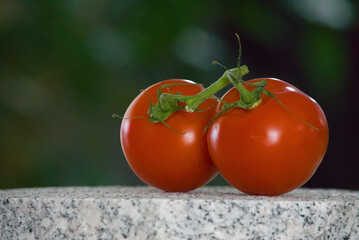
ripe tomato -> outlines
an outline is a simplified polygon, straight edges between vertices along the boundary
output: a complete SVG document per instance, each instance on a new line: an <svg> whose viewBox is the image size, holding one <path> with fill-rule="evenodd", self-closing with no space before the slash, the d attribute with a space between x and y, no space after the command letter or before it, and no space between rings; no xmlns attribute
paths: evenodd
<svg viewBox="0 0 359 240"><path fill-rule="evenodd" d="M178 111L171 115L165 122L175 130L172 130L161 122L157 123L151 123L144 119L139 119L135 117L142 117L149 119L147 112L150 105L149 97L155 105L157 102L157 88L165 84L182 83L188 84L193 82L187 80L175 79L171 79L153 85L148 88L137 96L128 108L124 116L121 127L121 142L123 151L128 162L133 171L143 182L160 189L171 192L184 192L192 190L205 184L211 180L218 172L210 158L207 147L207 138L203 131L210 120L214 116L216 109L214 105L218 102L213 99L209 99L202 103L199 107L204 112L198 112L190 113L183 111ZM175 94L179 92L183 95L193 95L201 92L204 88L199 85L182 85L178 86L172 86L168 89ZM169 92L167 88L163 88L163 92Z"/></svg>
<svg viewBox="0 0 359 240"><path fill-rule="evenodd" d="M277 195L288 192L303 185L312 176L324 157L327 148L329 133L326 118L320 106L311 98L295 87L283 81L273 78L268 79L255 79L248 82L254 82L262 80L268 80L266 89L272 93L289 109L290 113L273 98L263 94L261 104L252 110L231 109L216 119L210 127L208 133L208 145L210 154L221 175L233 186L243 192L255 195ZM232 103L239 100L239 95L236 89L230 89L222 98L225 102ZM317 130L305 123L313 125ZM248 90L253 88L245 85ZM220 110L221 104L217 108Z"/></svg>

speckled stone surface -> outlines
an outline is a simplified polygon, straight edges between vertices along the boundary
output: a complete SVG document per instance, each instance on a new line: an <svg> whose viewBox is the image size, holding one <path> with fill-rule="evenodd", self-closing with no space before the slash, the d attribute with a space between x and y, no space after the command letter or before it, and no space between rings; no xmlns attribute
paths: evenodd
<svg viewBox="0 0 359 240"><path fill-rule="evenodd" d="M0 190L0 233L1 239L139 239L256 239L359 239L359 191L331 190L316 190L300 189L278 197L262 197L245 195L230 187L206 187L187 193L167 193L148 187L78 187Z"/></svg>

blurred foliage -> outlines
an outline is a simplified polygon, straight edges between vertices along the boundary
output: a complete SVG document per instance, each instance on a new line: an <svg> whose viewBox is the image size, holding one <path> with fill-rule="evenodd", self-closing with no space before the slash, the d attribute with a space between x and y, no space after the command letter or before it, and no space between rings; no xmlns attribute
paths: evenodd
<svg viewBox="0 0 359 240"><path fill-rule="evenodd" d="M358 158L355 140L359 132L358 125L358 76L359 42L358 3L344 0L230 1L148 1L142 0L124 1L39 1L1 0L0 5L0 188L70 185L131 185L142 184L131 171L124 158L119 141L120 120L111 118L112 113L123 114L129 104L140 90L158 81L170 78L186 78L208 85L220 76L224 69L211 65L211 61L215 59L230 67L235 64L237 49L235 31L241 35L243 48L243 60L250 68L250 77L277 77L294 84L315 98L322 106L327 115L331 132L328 154L307 187L337 187L359 189ZM218 177L210 184L225 184L224 180Z"/></svg>

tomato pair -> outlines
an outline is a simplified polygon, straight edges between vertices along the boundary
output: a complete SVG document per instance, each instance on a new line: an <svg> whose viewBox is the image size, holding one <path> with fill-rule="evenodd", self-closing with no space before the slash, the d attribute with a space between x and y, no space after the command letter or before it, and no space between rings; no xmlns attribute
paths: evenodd
<svg viewBox="0 0 359 240"><path fill-rule="evenodd" d="M192 83L187 80L173 79L160 82L151 86L137 96L126 111L121 127L121 143L126 158L131 168L142 181L152 186L171 192L186 192L202 186L211 180L217 173L217 169L228 182L239 190L249 194L260 195L278 195L292 190L304 184L314 173L324 156L328 142L328 128L325 116L319 105L311 98L292 85L277 79L265 79L267 83L266 89L272 93L277 99L263 94L261 103L255 108L248 110L234 108L227 111L214 120L205 134L203 131L213 117L222 110L222 103L213 99L208 99L199 106L199 111L194 112L178 111L171 115L165 122L168 126L160 122L156 123L149 122L147 114L151 100L154 105L157 101L157 90L161 85L176 83ZM164 92L175 93L179 92L183 95L193 95L205 90L201 85L178 85L162 89ZM224 102L231 103L239 100L238 91L233 87L222 98ZM247 82L254 83L264 79L255 79ZM248 90L254 86L245 85Z"/></svg>

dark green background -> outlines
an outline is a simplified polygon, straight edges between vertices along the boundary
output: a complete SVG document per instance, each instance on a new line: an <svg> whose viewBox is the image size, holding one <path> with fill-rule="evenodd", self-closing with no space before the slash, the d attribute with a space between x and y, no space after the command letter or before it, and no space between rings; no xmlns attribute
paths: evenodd
<svg viewBox="0 0 359 240"><path fill-rule="evenodd" d="M200 82L207 86L222 74L223 68L211 65L211 60L217 60L229 67L235 66L237 51L235 32L241 36L243 49L243 61L251 68L248 78L261 77L276 77L292 83L317 100L326 113L330 128L330 141L327 154L315 175L305 186L310 187L344 188L359 189L358 122L359 27L358 18L358 2L341 0L259 1L147 1L143 0L121 1L37 1L1 0L0 5L0 188L72 185L133 185L142 184L131 171L123 155L119 140L120 120L111 118L112 113L123 115L127 107L140 90L156 82L170 78L185 78ZM219 176L210 184L226 184Z"/></svg>

